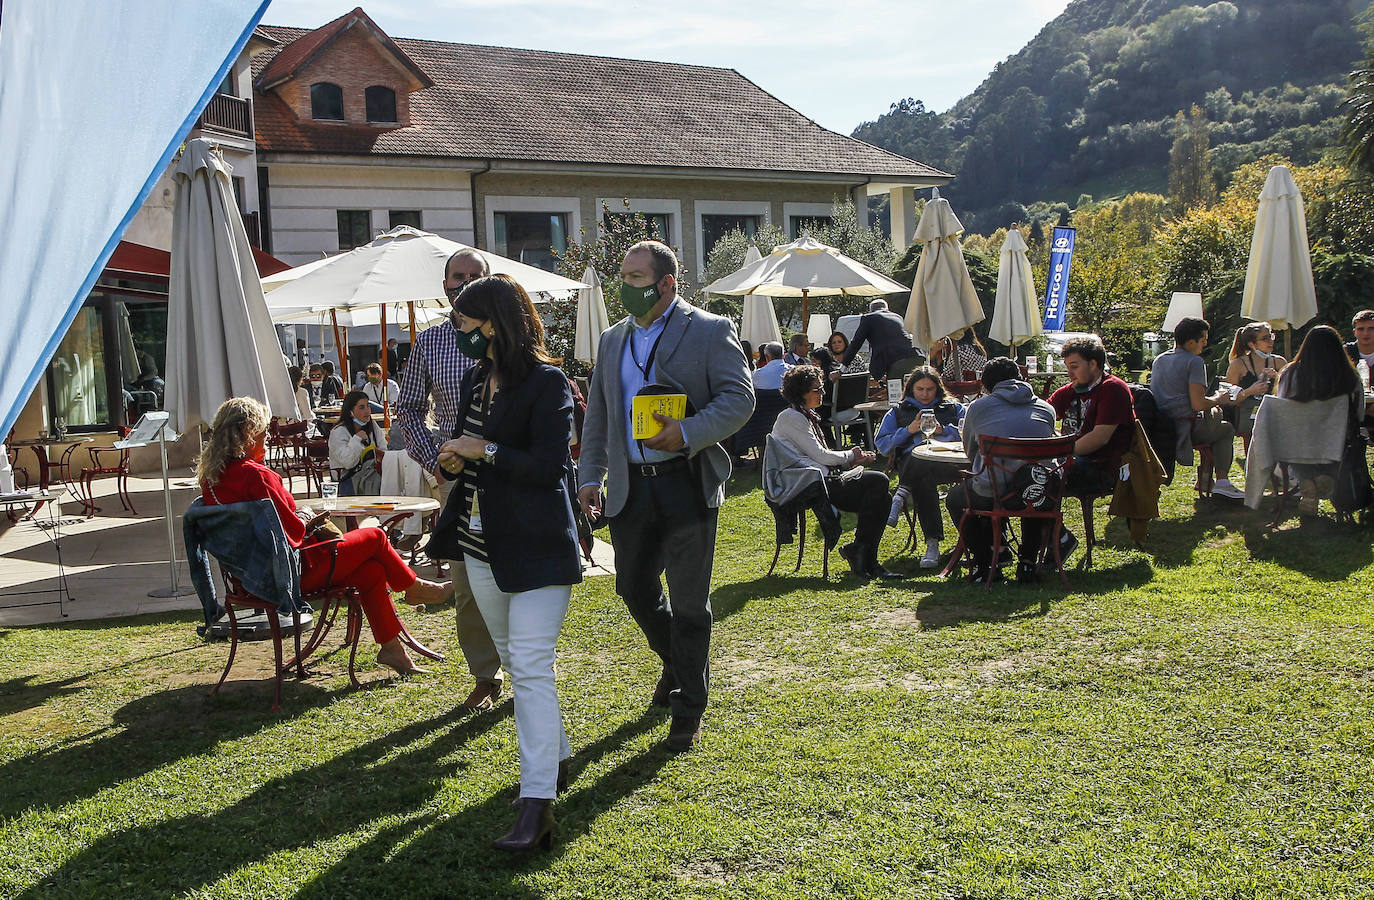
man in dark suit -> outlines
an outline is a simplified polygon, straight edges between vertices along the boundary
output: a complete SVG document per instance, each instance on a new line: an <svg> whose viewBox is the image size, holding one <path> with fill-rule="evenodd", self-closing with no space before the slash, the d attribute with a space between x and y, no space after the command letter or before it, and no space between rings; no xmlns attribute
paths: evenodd
<svg viewBox="0 0 1374 900"><path fill-rule="evenodd" d="M746 423L754 409L754 393L745 357L732 323L677 298L678 261L670 248L657 241L643 241L630 248L622 266L621 302L631 314L603 333L589 392L579 465L579 501L590 519L607 516L615 554L616 588L664 666L651 703L673 709L667 747L676 752L688 750L700 739L701 719L707 703L709 647L712 623L709 593L718 515L730 469L729 455L719 444ZM647 388L649 392L687 394L686 416L680 419L654 414L664 428L651 438L635 439L630 408L635 395Z"/></svg>
<svg viewBox="0 0 1374 900"><path fill-rule="evenodd" d="M913 345L912 335L907 331L901 318L889 310L885 300L877 299L870 303L870 311L860 317L860 321L841 362L841 368L849 365L866 342L871 347L869 372L873 379L881 381L886 378L889 367L894 363L919 356Z"/></svg>

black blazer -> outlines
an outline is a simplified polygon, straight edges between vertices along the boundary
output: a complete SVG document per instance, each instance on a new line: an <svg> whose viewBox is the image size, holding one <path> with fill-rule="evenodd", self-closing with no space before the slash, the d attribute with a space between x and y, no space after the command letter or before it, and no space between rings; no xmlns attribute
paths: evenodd
<svg viewBox="0 0 1374 900"><path fill-rule="evenodd" d="M559 368L539 364L520 385L501 387L489 411L483 437L499 446L493 464L478 463L477 481L485 544L494 579L502 591L514 593L552 585L569 585L581 582L581 569L575 525L567 483L571 468L569 444L573 404L567 378ZM462 518L462 489L456 486L441 514L426 552L434 558L461 559L456 533ZM460 435L474 399L475 367L464 375L455 436Z"/></svg>
<svg viewBox="0 0 1374 900"><path fill-rule="evenodd" d="M863 314L841 363L842 367L849 365L866 342L870 348L870 376L876 380L884 380L888 369L892 363L918 355L918 351L913 347L911 334L906 331L903 320L892 311L880 311Z"/></svg>

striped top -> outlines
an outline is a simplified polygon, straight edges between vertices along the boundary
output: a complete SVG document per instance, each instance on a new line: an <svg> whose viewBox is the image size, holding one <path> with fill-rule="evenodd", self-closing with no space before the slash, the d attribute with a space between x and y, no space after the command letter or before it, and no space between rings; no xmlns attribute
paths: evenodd
<svg viewBox="0 0 1374 900"><path fill-rule="evenodd" d="M486 464L484 460L465 459L457 488L461 490L462 514L458 531L458 543L465 557L489 562L482 532L472 530L472 515L477 504L478 489L477 480L477 467ZM474 402L470 405L466 419L462 423L461 436L485 439L484 431L487 403L480 402L485 390L486 376L478 376L473 385ZM477 510L480 522L480 506Z"/></svg>

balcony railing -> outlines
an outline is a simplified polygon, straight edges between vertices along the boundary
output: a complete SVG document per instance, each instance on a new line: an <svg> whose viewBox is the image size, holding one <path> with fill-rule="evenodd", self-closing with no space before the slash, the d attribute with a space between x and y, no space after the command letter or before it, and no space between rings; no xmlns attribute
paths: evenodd
<svg viewBox="0 0 1374 900"><path fill-rule="evenodd" d="M238 98L223 94L215 94L202 113L197 123L198 128L209 129L250 139L253 137L253 127L252 104L250 100Z"/></svg>

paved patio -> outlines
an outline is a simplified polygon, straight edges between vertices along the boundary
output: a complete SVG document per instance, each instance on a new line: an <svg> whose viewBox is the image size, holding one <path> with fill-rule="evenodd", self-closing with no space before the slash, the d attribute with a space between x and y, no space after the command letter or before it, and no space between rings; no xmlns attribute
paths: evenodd
<svg viewBox="0 0 1374 900"><path fill-rule="evenodd" d="M129 489L137 515L122 509L111 478L96 482L95 494L102 511L87 520L81 513L81 505L68 495L61 508L61 549L71 600L58 605L58 571L56 550L50 538L50 510L46 507L32 520L12 523L0 512L0 627L40 624L68 620L111 618L201 608L197 597L149 598L148 591L171 586L161 477L130 476ZM189 468L171 472L179 585L191 585L181 538L181 513L198 495ZM593 565L584 571L586 576L614 574L611 547L598 541L593 550ZM422 566L421 574L434 578L434 568ZM297 491L301 503L318 505L318 498L307 500Z"/></svg>

